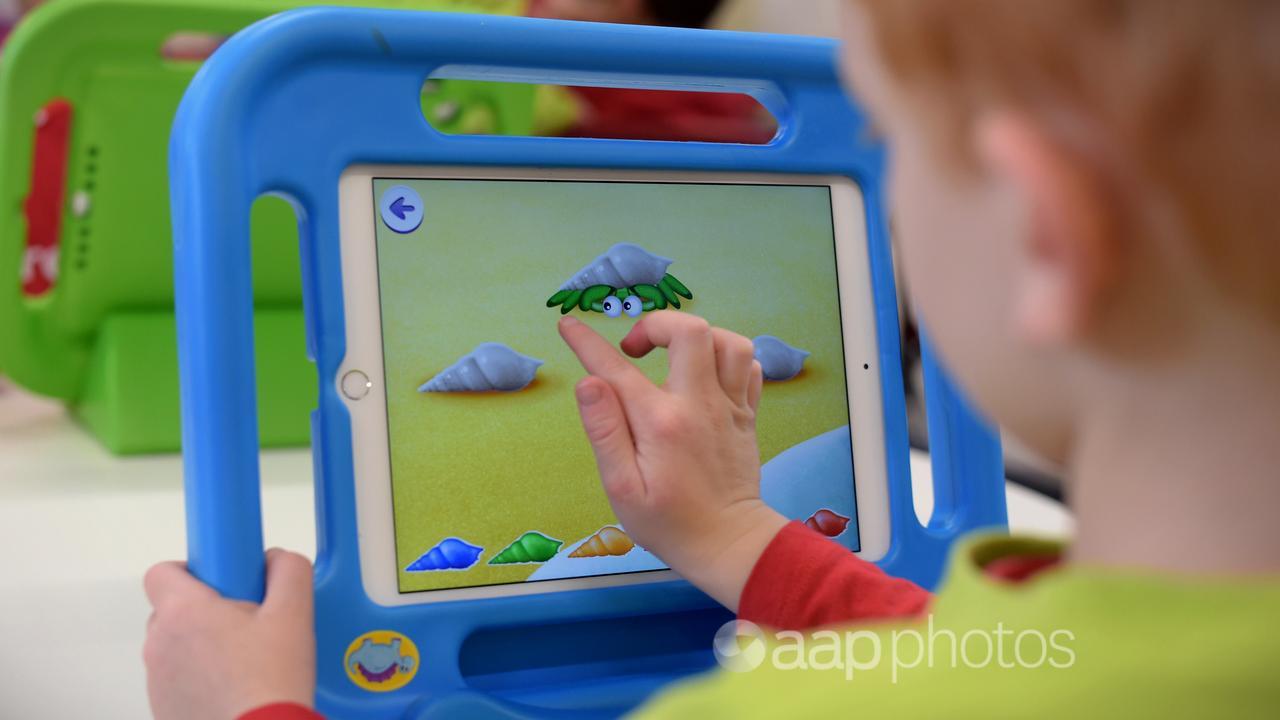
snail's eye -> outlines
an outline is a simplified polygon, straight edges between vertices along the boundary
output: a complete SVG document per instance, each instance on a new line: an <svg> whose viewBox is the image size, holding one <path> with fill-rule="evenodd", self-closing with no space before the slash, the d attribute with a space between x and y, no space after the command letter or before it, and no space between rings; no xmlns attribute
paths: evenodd
<svg viewBox="0 0 1280 720"><path fill-rule="evenodd" d="M629 317L638 317L643 311L643 299L637 295L631 295L622 301L622 308Z"/></svg>
<svg viewBox="0 0 1280 720"><path fill-rule="evenodd" d="M624 302L620 300L615 296L612 295L605 298L602 303L603 307L603 311L608 317L613 318L619 317L623 311L624 307Z"/></svg>

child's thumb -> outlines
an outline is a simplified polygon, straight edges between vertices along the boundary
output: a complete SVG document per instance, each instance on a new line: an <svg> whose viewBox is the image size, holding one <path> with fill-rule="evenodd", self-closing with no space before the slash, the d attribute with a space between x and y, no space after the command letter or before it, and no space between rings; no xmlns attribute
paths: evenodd
<svg viewBox="0 0 1280 720"><path fill-rule="evenodd" d="M605 491L611 498L624 497L637 490L641 490L639 474L636 464L634 442L620 401L610 384L594 376L588 376L576 385L575 392L584 429L594 452Z"/></svg>

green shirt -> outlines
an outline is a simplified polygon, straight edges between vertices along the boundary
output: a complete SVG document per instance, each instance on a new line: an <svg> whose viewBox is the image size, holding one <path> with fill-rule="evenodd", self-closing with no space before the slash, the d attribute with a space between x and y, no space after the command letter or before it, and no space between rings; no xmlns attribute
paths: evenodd
<svg viewBox="0 0 1280 720"><path fill-rule="evenodd" d="M915 624L822 632L771 639L758 668L740 672L721 670L681 684L638 711L640 718L849 717L935 718L958 717L1067 718L1085 720L1102 717L1280 717L1280 578L1191 577L1064 566L1015 585L985 577L980 568L995 557L1050 552L1061 548L1053 543L1008 537L967 542L953 556L952 569L927 621Z"/></svg>

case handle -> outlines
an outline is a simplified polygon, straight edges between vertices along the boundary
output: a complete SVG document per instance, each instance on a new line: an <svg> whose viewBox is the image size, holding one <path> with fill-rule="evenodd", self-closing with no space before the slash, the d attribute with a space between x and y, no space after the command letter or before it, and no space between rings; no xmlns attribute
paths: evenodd
<svg viewBox="0 0 1280 720"><path fill-rule="evenodd" d="M248 234L251 203L227 197L236 190L223 187L206 187L197 182L172 199L175 234L176 304L189 571L226 597L260 603L264 595L265 569L260 492L253 333L253 311ZM173 172L183 172L182 163L174 162ZM203 193L202 201L192 201L191 194ZM212 196L223 196L220 201L205 202Z"/></svg>
<svg viewBox="0 0 1280 720"><path fill-rule="evenodd" d="M931 342L923 331L921 337L921 352L931 456L934 508L926 528L932 534L952 538L961 532L983 527L1008 525L1002 476L997 482L985 482L969 477L967 483L955 476L955 467L1002 469L1002 450L998 434L975 412L954 383L941 368Z"/></svg>

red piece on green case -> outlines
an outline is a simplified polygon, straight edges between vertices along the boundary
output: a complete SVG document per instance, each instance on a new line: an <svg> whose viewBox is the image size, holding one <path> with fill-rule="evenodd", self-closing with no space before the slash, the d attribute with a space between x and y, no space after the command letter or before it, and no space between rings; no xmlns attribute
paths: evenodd
<svg viewBox="0 0 1280 720"><path fill-rule="evenodd" d="M58 0L35 9L11 34L0 57L0 205L23 210L0 214L0 373L31 392L65 401L90 432L114 453L170 452L180 449L180 435L171 232L166 158L169 132L178 103L200 64L161 50L176 35L208 40L208 46L273 13L310 4L301 0ZM305 446L310 434L309 412L316 406L316 373L306 353L296 216L284 200L263 197L252 209L252 253L259 405L258 429L262 446ZM443 132L474 130L478 117L495 133L528 134L533 124L533 87L448 80L430 84L422 103L434 126ZM514 14L522 4L517 0L332 0L326 4Z"/></svg>
<svg viewBox="0 0 1280 720"><path fill-rule="evenodd" d="M31 188L23 207L27 226L21 276L23 295L29 298L40 297L52 288L56 280L62 209L67 167L67 156L72 112L70 103L58 97L37 111L34 119L35 137L31 177Z"/></svg>

